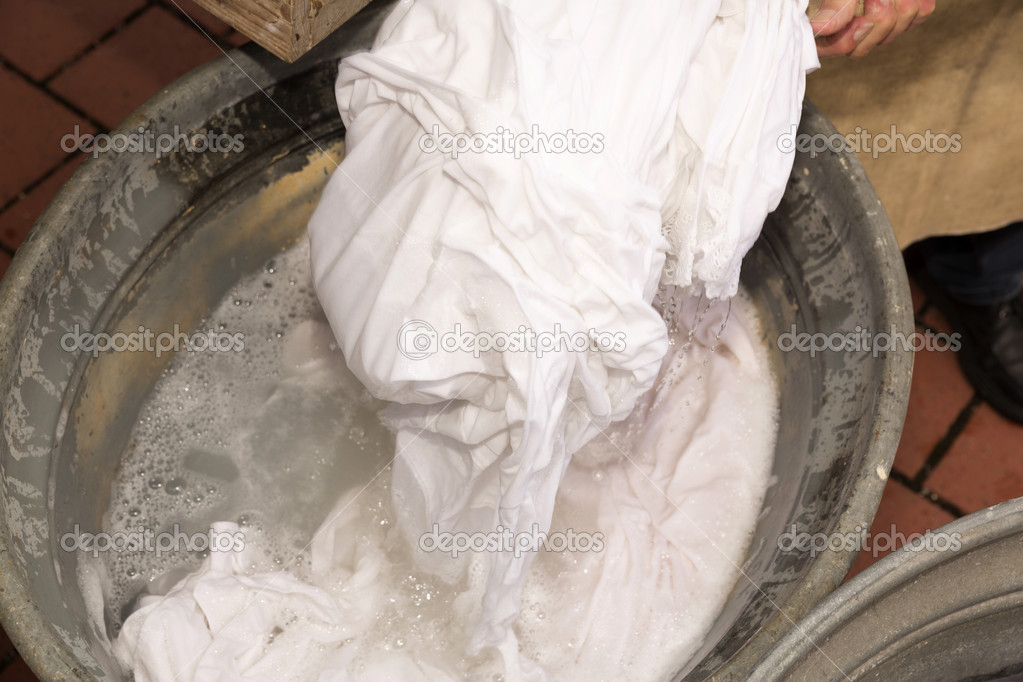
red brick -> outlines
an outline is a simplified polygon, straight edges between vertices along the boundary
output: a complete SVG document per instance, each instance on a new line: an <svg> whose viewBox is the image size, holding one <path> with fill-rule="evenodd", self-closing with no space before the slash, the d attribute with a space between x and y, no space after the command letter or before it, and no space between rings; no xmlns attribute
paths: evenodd
<svg viewBox="0 0 1023 682"><path fill-rule="evenodd" d="M37 80L42 80L55 72L64 64L87 48L103 35L119 24L132 12L143 6L143 0L34 0L27 2L16 0L0 0L0 55Z"/></svg>
<svg viewBox="0 0 1023 682"><path fill-rule="evenodd" d="M923 350L915 354L913 376L906 419L894 463L894 468L910 477L915 476L930 454L974 394L973 389L962 373L954 353L950 351ZM928 312L928 319L935 313Z"/></svg>
<svg viewBox="0 0 1023 682"><path fill-rule="evenodd" d="M183 21L194 27L192 20L199 24L201 28L212 36L221 37L232 31L232 27L190 0L165 0L167 7L173 12L180 14Z"/></svg>
<svg viewBox="0 0 1023 682"><path fill-rule="evenodd" d="M926 482L926 486L968 513L1023 495L1023 427L1004 418L985 403L979 406L964 429Z"/></svg>
<svg viewBox="0 0 1023 682"><path fill-rule="evenodd" d="M900 547L902 543L897 534L901 534L905 538L937 528L953 520L952 515L896 481L889 479L885 488L881 502L870 529L871 543L864 547L857 557L846 579L850 578L892 551L884 551L888 542L896 541ZM878 542L878 534L887 536ZM891 529L894 524L895 536ZM877 549L877 556L873 555Z"/></svg>
<svg viewBox="0 0 1023 682"><path fill-rule="evenodd" d="M4 104L0 108L0 158L5 159L0 166L0 206L5 205L25 188L65 160L66 154L61 147L61 138L74 130L75 124L80 124L82 132L93 132L92 128L79 121L73 113L8 69L0 68L0 99Z"/></svg>
<svg viewBox="0 0 1023 682"><path fill-rule="evenodd" d="M153 7L51 82L51 88L108 126L113 127L150 97L179 77L200 65L221 54L220 50L202 35L188 27L162 7Z"/></svg>
<svg viewBox="0 0 1023 682"><path fill-rule="evenodd" d="M225 37L226 42L234 47L239 47L250 42L249 37L237 31L233 31Z"/></svg>
<svg viewBox="0 0 1023 682"><path fill-rule="evenodd" d="M12 249L18 248L30 229L57 192L85 158L79 154L59 169L52 175L0 214L0 243Z"/></svg>
<svg viewBox="0 0 1023 682"><path fill-rule="evenodd" d="M25 662L20 657L0 673L0 682L38 682L38 679Z"/></svg>
<svg viewBox="0 0 1023 682"><path fill-rule="evenodd" d="M10 640L6 632L0 627L0 658L4 658L16 649ZM6 254L0 254L0 262L5 255ZM0 268L2 268L1 264ZM2 276L1 272L0 276Z"/></svg>

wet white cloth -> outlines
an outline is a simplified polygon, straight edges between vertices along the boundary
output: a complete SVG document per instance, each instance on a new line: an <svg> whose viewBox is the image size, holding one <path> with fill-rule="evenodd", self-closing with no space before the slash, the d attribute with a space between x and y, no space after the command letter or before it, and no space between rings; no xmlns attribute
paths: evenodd
<svg viewBox="0 0 1023 682"><path fill-rule="evenodd" d="M362 620L353 608L343 609L329 594L284 572L246 575L246 557L244 551L211 552L201 569L179 582L165 595L148 595L141 598L138 607L125 622L114 644L115 657L141 682L210 681L240 679L280 679L280 657L264 655L269 644L292 661L308 657L320 643L337 641L358 632ZM286 626L289 615L302 622L300 629L291 628L289 642L274 642L275 632ZM232 533L239 529L235 524L223 523L213 527L218 531Z"/></svg>
<svg viewBox="0 0 1023 682"><path fill-rule="evenodd" d="M375 396L394 402L384 415L398 436L391 489L397 521L412 552L423 532L510 529L516 534L550 528L558 490L573 455L611 423L624 420L654 383L668 348L666 326L651 303L661 284L720 298L736 293L740 261L783 192L792 160L776 143L799 119L805 72L818 64L803 0L649 0L641 6L621 0L403 0L385 23L372 50L343 60L337 84L338 103L347 131L345 160L331 178L309 226L316 291L351 369ZM288 666L322 665L321 679L445 679L430 663L393 651L363 661L360 675L348 676L353 649L337 646L378 612L380 554L360 544L349 551L315 550L339 571L338 594L270 574L246 577L237 557L219 556L162 598L154 597L128 619L117 643L118 658L142 680L185 679L281 679ZM418 567L451 584L483 574L482 600L467 621L470 654L499 651L507 681L548 679L541 664L520 655L514 623L533 554L476 554L456 560L443 554L417 552ZM600 151L448 154L428 149L447 134L492 135L503 129L516 136L585 134L600 141ZM576 335L625 339L609 348L471 353L439 347L446 334L464 334ZM311 643L269 649L257 633L273 631L280 613L299 613ZM619 606L611 597L574 625L588 628ZM613 476L629 498L642 505L647 494L630 485L627 466ZM657 480L680 483L654 459L643 464ZM614 521L617 501L609 498L590 511ZM627 534L615 533L615 559L632 550ZM636 559L655 580L654 555ZM317 632L333 642L322 657ZM605 567L607 576L623 570L621 563ZM659 548L658 529L645 528ZM660 503L650 510L670 514Z"/></svg>
<svg viewBox="0 0 1023 682"><path fill-rule="evenodd" d="M560 487L551 528L552 545L563 550L539 552L524 583L523 606L514 626L520 641L502 643L499 655L466 662L463 651L469 636L463 627L478 610L484 585L471 579L468 586L408 585L411 556L372 511L386 508L388 480L379 476L368 488L358 483L340 499L313 539L311 569L302 571L304 582L288 572L253 572L247 564L258 557L258 544L240 553L213 553L202 569L180 581L162 597L147 596L124 625L114 651L139 682L183 680L239 680L379 682L385 680L444 682L467 679L552 680L668 679L697 651L733 586L762 503L773 453L777 396L750 305L720 303L701 316L689 300L672 354L667 355L654 390L643 396L633 413L575 453ZM291 355L309 356L307 344L318 332L289 338ZM687 321L702 317L691 347L683 352ZM223 523L215 529L230 534L239 529ZM420 609L409 598L409 592L420 597ZM587 542L565 540L585 534Z"/></svg>
<svg viewBox="0 0 1023 682"><path fill-rule="evenodd" d="M550 525L556 492L572 454L610 423L625 418L652 384L668 347L664 322L650 304L660 283L721 298L736 292L740 262L783 192L792 160L776 143L799 119L805 73L818 64L803 0L653 0L649 2L551 0L419 0L402 2L384 24L372 50L342 61L336 94L347 133L347 156L330 181L309 226L316 290L351 369L376 396L394 402L386 415L398 436L392 488L397 517L411 543L437 523L442 531L490 531L499 526L521 532ZM519 612L520 591L530 557L489 555L488 582L470 650L516 648L510 625ZM488 352L481 355L441 349L445 333L622 333L626 344L608 351ZM441 153L430 146L446 134L485 135L504 129L518 135L585 133L602 138L600 153ZM461 577L465 564L423 553L420 565L451 582Z"/></svg>
<svg viewBox="0 0 1023 682"><path fill-rule="evenodd" d="M234 680L277 682L285 681L399 680L420 681L449 679L427 664L417 662L404 652L392 652L384 656L362 656L361 673L354 678L348 672L360 647L345 645L373 628L386 589L384 548L357 536L357 528L365 524L353 492L343 497L313 541L314 567L308 583L286 571L252 572L249 568L251 550L211 552L200 569L175 584L165 595L142 596L138 608L128 617L114 643L113 652L124 669L132 671L137 682L218 682ZM237 533L236 523L214 524L216 532Z"/></svg>

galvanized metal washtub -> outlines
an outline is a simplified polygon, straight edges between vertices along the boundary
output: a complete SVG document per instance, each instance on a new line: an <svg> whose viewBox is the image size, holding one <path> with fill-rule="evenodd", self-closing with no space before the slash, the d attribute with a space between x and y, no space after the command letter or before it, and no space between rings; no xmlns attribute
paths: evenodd
<svg viewBox="0 0 1023 682"><path fill-rule="evenodd" d="M798 623L753 669L751 680L828 680L932 682L1023 679L1023 497L974 513L939 528L882 559L839 588Z"/></svg>
<svg viewBox="0 0 1023 682"><path fill-rule="evenodd" d="M112 480L141 403L168 360L144 353L99 354L95 359L63 351L59 340L76 326L95 332L196 325L232 284L298 238L336 158L343 153L343 134L332 92L338 57L369 45L390 3L374 3L303 59L286 66L255 48L244 48L198 69L153 98L122 124L125 133L142 126L155 134L209 130L244 135L244 152L227 154L104 154L83 164L42 217L0 285L0 395L4 401L0 462L5 527L0 537L0 619L27 661L42 679L121 679L100 630L90 624L76 580L77 555L59 550L57 539L77 524L85 531L99 531ZM782 353L774 341L783 332L850 333L856 329L913 331L908 289L900 253L876 196L852 155L830 153L797 159L786 195L745 264L742 280L759 306L781 384L781 423L773 478L741 579L699 655L677 677L737 679L800 617L841 582L853 557L835 554L816 557L779 550L777 538L793 525L805 532L846 532L871 521L899 438L909 389L912 355L901 348L873 358L869 352ZM835 130L807 103L800 132L832 134Z"/></svg>

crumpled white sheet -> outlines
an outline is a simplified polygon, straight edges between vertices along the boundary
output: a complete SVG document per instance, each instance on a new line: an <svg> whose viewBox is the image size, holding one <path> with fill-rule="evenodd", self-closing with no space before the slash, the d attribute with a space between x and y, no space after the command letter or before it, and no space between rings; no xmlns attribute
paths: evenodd
<svg viewBox="0 0 1023 682"><path fill-rule="evenodd" d="M402 651L367 656L358 646L345 646L371 629L387 592L384 550L364 538L356 538L360 524L365 524L359 505L351 503L359 491L352 491L343 496L313 540L311 551L313 558L312 582L306 582L285 571L253 573L248 568L251 550L211 552L200 569L178 582L164 595L142 596L136 610L128 617L113 644L113 652L125 670L131 670L138 682L217 682L235 680L277 682L285 680L359 681L392 680L423 682L450 679L440 671ZM224 522L213 525L215 532L233 533L239 530L235 523ZM356 654L363 653L358 675L349 673Z"/></svg>
<svg viewBox="0 0 1023 682"><path fill-rule="evenodd" d="M565 571L566 556L549 552L539 554L530 569L523 592L523 612L516 624L524 654L543 668L550 680L672 680L699 661L694 659L739 578L769 483L777 432L777 390L751 305L717 303L704 314L688 351L682 342L696 316L696 301L689 300L681 312L679 342L665 358L661 376L627 419L614 424L575 454L558 491L552 532L596 529L603 533L603 551L573 555L577 563Z"/></svg>
<svg viewBox="0 0 1023 682"><path fill-rule="evenodd" d="M162 597L148 595L126 621L113 651L139 682L250 680L451 682L460 679L549 680L666 679L697 651L732 587L761 507L774 447L776 388L748 306L719 304L706 313L687 352L679 342L664 361L658 382L626 420L615 424L575 454L559 490L551 533L600 533L600 551L540 552L524 582L523 608L515 624L522 641L502 643L500 656L481 664L459 665L467 634L458 628L477 607L481 585L472 586L449 604L435 591L440 611L409 609L401 588L410 557L386 538L388 532L369 511L387 498L386 480L364 490L360 483L342 497L314 536L307 583L284 571L253 573L248 569L251 551L214 553L197 572L180 581ZM682 312L680 340L687 337L688 322L700 316L692 299ZM315 333L288 340L299 355ZM217 524L217 532L234 533L237 525ZM398 614L397 625L387 625L388 616ZM437 636L424 642L423 631Z"/></svg>
<svg viewBox="0 0 1023 682"><path fill-rule="evenodd" d="M341 63L336 95L347 132L346 159L332 177L309 224L315 288L351 369L375 396L394 402L385 415L398 435L392 487L396 513L411 545L437 523L442 531L490 531L500 525L518 532L550 527L555 495L571 455L609 424L625 418L652 384L668 347L664 322L650 304L660 284L674 284L689 292L724 298L736 292L740 262L783 193L793 156L778 149L777 139L799 121L805 73L818 65L804 0L652 0L648 2L552 0L404 0L385 22L371 51L350 56ZM516 330L625 333L627 348L609 352L491 353L437 352L425 359L409 359L398 348L406 323L435 332L512 332ZM548 135L572 131L603 135L602 153L462 153L457 158L423 151L420 141L427 133L529 132L535 127ZM488 555L489 583L469 651L516 649L510 625L519 612L519 595L530 557ZM421 553L420 565L451 582L462 576L466 563Z"/></svg>
<svg viewBox="0 0 1023 682"><path fill-rule="evenodd" d="M245 575L246 557L245 552L212 552L201 568L178 583L165 595L148 595L141 598L138 607L125 622L114 644L114 654L127 669L133 670L136 679L160 681L237 679L247 675L249 679L273 679L274 670L260 671L264 652L273 629L281 624L280 613L287 608L303 619L304 639L291 643L312 650L319 641L336 641L338 636L324 637L324 632L336 624L358 622L343 612L323 591L286 573ZM215 531L231 533L238 531L236 523L214 524Z"/></svg>

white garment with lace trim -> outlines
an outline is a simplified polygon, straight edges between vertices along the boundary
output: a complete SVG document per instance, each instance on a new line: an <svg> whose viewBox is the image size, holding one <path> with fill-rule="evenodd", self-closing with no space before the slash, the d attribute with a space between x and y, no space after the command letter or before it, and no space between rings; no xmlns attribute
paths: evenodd
<svg viewBox="0 0 1023 682"><path fill-rule="evenodd" d="M650 303L661 282L720 298L735 294L741 260L782 195L793 158L776 143L799 120L806 71L818 65L804 0L661 0L646 2L559 0L417 0L402 2L386 21L371 51L347 57L341 65L336 94L347 133L347 157L331 179L309 226L316 290L352 370L376 396L395 402L387 416L399 435L393 482L395 510L411 542L437 524L445 531L491 531L499 525L520 532L549 525L558 486L572 453L610 423L625 418L652 383L667 349L665 325ZM481 355L443 348L446 333L621 333L627 341L609 351L488 352ZM491 559L489 585L473 641L474 651L509 640L528 559L497 555ZM442 153L443 136L491 136L502 129L518 135L585 133L603 142L600 152ZM465 566L423 554L422 565L453 582Z"/></svg>

